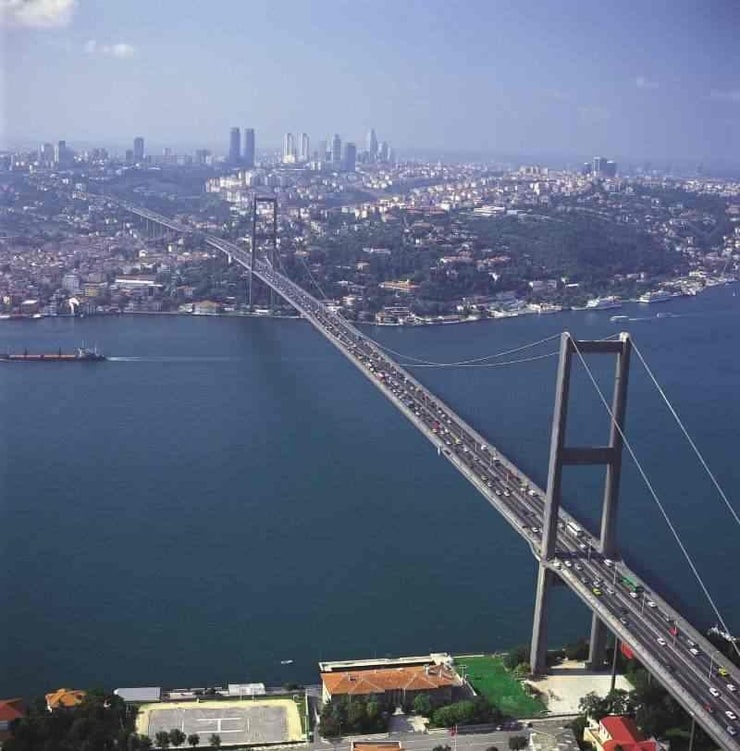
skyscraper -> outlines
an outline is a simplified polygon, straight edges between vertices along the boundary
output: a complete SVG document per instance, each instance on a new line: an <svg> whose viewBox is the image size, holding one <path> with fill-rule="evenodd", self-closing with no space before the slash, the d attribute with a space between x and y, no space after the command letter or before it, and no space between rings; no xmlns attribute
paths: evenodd
<svg viewBox="0 0 740 751"><path fill-rule="evenodd" d="M133 143L133 158L136 163L144 161L144 137L135 137Z"/></svg>
<svg viewBox="0 0 740 751"><path fill-rule="evenodd" d="M371 128L367 136L367 150L370 157L370 161L374 161L377 157L378 153L378 142L375 130Z"/></svg>
<svg viewBox="0 0 740 751"><path fill-rule="evenodd" d="M300 162L308 162L310 159L310 143L308 134L304 133L301 134L300 151Z"/></svg>
<svg viewBox="0 0 740 751"><path fill-rule="evenodd" d="M244 147L243 158L244 166L249 169L255 168L255 132L253 128L245 128Z"/></svg>
<svg viewBox="0 0 740 751"><path fill-rule="evenodd" d="M59 166L66 166L69 160L69 152L67 148L65 140L59 140L54 149L54 163Z"/></svg>
<svg viewBox="0 0 740 751"><path fill-rule="evenodd" d="M334 165L341 165L342 153L342 144L340 136L337 134L335 134L332 140L331 145L331 160Z"/></svg>
<svg viewBox="0 0 740 751"><path fill-rule="evenodd" d="M383 141L381 144L377 155L380 161L385 162L390 161L390 147L387 141Z"/></svg>
<svg viewBox="0 0 740 751"><path fill-rule="evenodd" d="M283 148L283 158L282 160L284 164L291 164L296 162L296 153L294 137L292 133L289 132L284 135Z"/></svg>
<svg viewBox="0 0 740 751"><path fill-rule="evenodd" d="M606 158L597 156L593 158L593 167L592 171L594 176L602 176L606 163Z"/></svg>
<svg viewBox="0 0 740 751"><path fill-rule="evenodd" d="M232 127L230 131L230 136L228 158L229 163L233 165L239 164L241 157L241 139L239 127Z"/></svg>
<svg viewBox="0 0 740 751"><path fill-rule="evenodd" d="M355 144L351 142L346 142L344 149L344 156L343 165L345 170L349 172L353 172L356 170L357 148Z"/></svg>

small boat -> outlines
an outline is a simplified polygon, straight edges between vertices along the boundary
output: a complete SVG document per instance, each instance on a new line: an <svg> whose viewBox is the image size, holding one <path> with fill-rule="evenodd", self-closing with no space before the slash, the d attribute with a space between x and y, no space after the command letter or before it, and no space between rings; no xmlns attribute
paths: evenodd
<svg viewBox="0 0 740 751"><path fill-rule="evenodd" d="M626 321L630 318L626 315L614 315L609 318L610 322L617 322Z"/></svg>
<svg viewBox="0 0 740 751"><path fill-rule="evenodd" d="M292 659L283 659L285 660L281 660L280 663L282 665L288 665L293 664L294 660Z"/></svg>

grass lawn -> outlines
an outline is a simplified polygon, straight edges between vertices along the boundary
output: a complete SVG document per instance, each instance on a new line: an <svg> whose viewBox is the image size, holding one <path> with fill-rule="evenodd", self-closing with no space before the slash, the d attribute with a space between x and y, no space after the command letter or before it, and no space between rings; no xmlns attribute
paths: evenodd
<svg viewBox="0 0 740 751"><path fill-rule="evenodd" d="M470 683L477 693L484 695L496 705L503 713L516 717L530 717L540 714L545 708L540 700L529 696L521 685L504 666L503 658L493 656L467 657L455 658L456 669L461 672L463 667Z"/></svg>

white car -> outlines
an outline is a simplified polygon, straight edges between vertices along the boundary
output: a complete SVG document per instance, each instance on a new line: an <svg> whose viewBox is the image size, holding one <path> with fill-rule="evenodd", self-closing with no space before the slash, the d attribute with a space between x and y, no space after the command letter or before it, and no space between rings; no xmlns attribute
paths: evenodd
<svg viewBox="0 0 740 751"><path fill-rule="evenodd" d="M660 646L666 646L667 644L666 640L661 637L659 637L658 636L657 641Z"/></svg>
<svg viewBox="0 0 740 751"><path fill-rule="evenodd" d="M734 684L726 684L727 689L731 692L734 693L738 690Z"/></svg>
<svg viewBox="0 0 740 751"><path fill-rule="evenodd" d="M689 650L689 651L693 656L698 657L700 653L698 649L695 647L691 647Z"/></svg>
<svg viewBox="0 0 740 751"><path fill-rule="evenodd" d="M720 692L715 687L711 687L710 686L709 691L711 695L717 698L721 696Z"/></svg>
<svg viewBox="0 0 740 751"><path fill-rule="evenodd" d="M638 593L634 591L630 591L629 595L631 598L636 600L639 599L639 595Z"/></svg>
<svg viewBox="0 0 740 751"><path fill-rule="evenodd" d="M731 710L727 710L726 709L725 714L728 718L732 720L736 720L737 718L736 714Z"/></svg>
<svg viewBox="0 0 740 751"><path fill-rule="evenodd" d="M605 558L603 562L604 562L604 565L610 568L614 565L614 563L611 559Z"/></svg>
<svg viewBox="0 0 740 751"><path fill-rule="evenodd" d="M655 602L651 600L647 600L646 605L650 608L656 608L657 606Z"/></svg>

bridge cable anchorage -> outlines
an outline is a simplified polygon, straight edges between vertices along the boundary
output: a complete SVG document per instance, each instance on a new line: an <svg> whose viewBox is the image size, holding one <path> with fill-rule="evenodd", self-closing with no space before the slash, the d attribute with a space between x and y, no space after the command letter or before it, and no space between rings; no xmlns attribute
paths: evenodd
<svg viewBox="0 0 740 751"><path fill-rule="evenodd" d="M625 434L618 424L610 407L577 345L576 341L572 336L568 336L592 384L609 415L613 425L620 435L627 450L644 482L685 558L720 624L727 633L731 633L719 610L692 559L648 477ZM735 641L732 646L740 657L740 649Z"/></svg>
<svg viewBox="0 0 740 751"><path fill-rule="evenodd" d="M404 364L404 368L412 368L416 369L423 368L450 368L454 367L463 368L493 368L502 367L510 365L526 363L550 358L559 355L559 350L544 354L531 357L491 363L475 363L463 365L449 364L440 364L436 365L428 364Z"/></svg>
<svg viewBox="0 0 740 751"><path fill-rule="evenodd" d="M687 430L652 371L647 364L641 352L633 342L633 347L647 373L691 447L737 524L740 525L740 516L733 506L693 440Z"/></svg>

